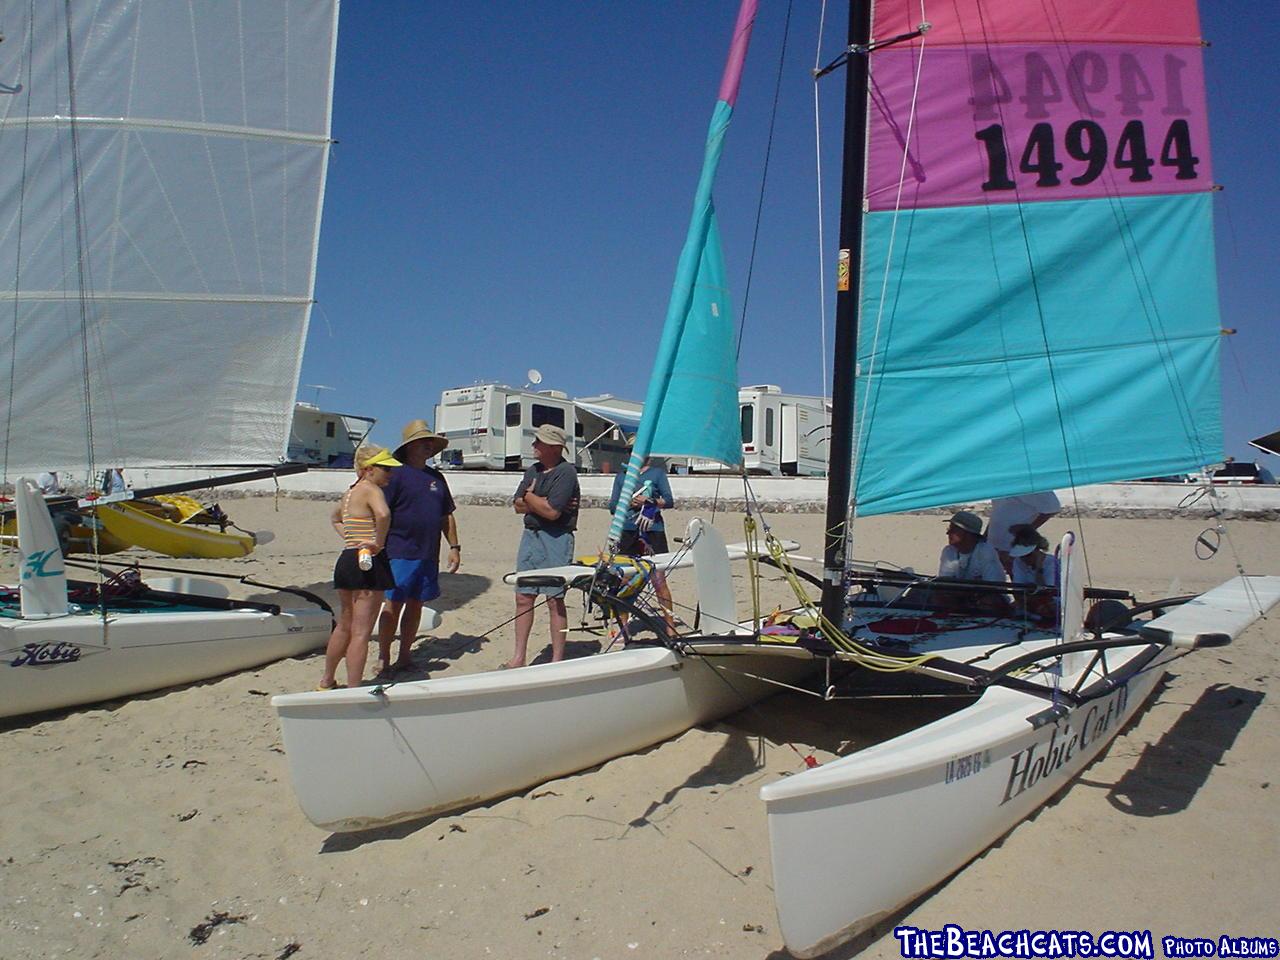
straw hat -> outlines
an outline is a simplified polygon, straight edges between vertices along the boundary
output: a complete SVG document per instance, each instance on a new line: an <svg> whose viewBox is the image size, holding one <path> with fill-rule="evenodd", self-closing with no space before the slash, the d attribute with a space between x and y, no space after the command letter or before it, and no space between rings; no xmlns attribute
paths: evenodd
<svg viewBox="0 0 1280 960"><path fill-rule="evenodd" d="M400 457L404 447L415 440L424 439L429 440L427 459L434 457L448 446L449 440L445 437L432 431L424 419L416 419L409 422L402 431L402 441L395 451L396 456Z"/></svg>

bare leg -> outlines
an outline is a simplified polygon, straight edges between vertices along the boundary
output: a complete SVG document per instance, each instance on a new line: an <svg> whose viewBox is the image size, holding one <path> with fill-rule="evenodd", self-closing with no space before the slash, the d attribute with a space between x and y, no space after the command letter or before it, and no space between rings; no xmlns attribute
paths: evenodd
<svg viewBox="0 0 1280 960"><path fill-rule="evenodd" d="M348 683L349 688L357 686L362 682L367 658L370 637L384 596L380 591L363 590L356 593L355 606L351 624L351 637L347 649L346 660Z"/></svg>
<svg viewBox="0 0 1280 960"><path fill-rule="evenodd" d="M423 602L418 600L406 600L400 619L400 641L399 652L395 663L397 667L411 665L411 651L421 620Z"/></svg>
<svg viewBox="0 0 1280 960"><path fill-rule="evenodd" d="M378 621L379 666L379 673L383 672L390 667L390 650L397 628L403 603L399 601L386 601Z"/></svg>
<svg viewBox="0 0 1280 960"><path fill-rule="evenodd" d="M677 629L673 616L673 598L665 576L661 571L655 571L652 576L654 591L664 611L664 619L669 627L673 632Z"/></svg>
<svg viewBox="0 0 1280 960"><path fill-rule="evenodd" d="M354 600L353 591L339 590L340 609L327 646L323 676L320 684L321 688L330 688L336 685L335 674L337 666L345 654L350 640Z"/></svg>
<svg viewBox="0 0 1280 960"><path fill-rule="evenodd" d="M525 665L527 654L527 646L534 619L533 611L537 598L536 594L515 593L517 614L514 622L515 638L515 648L511 660L507 662L507 667L520 667Z"/></svg>
<svg viewBox="0 0 1280 960"><path fill-rule="evenodd" d="M547 602L549 613L552 649L552 661L557 662L563 660L567 633L568 620L564 596L549 597Z"/></svg>

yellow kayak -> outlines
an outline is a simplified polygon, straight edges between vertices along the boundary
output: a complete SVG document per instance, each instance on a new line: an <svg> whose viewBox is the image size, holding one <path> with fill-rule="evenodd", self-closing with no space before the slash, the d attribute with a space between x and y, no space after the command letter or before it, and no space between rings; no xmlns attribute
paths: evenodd
<svg viewBox="0 0 1280 960"><path fill-rule="evenodd" d="M252 536L228 533L180 523L153 515L129 503L117 503L97 508L96 514L108 533L127 543L169 556L211 559L242 557L254 550L255 541Z"/></svg>

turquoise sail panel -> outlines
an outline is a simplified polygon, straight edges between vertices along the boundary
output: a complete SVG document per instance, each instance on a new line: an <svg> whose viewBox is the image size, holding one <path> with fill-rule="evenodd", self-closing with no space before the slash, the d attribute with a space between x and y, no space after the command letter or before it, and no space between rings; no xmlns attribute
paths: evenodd
<svg viewBox="0 0 1280 960"><path fill-rule="evenodd" d="M892 211L870 213L864 220L863 290L857 366L855 495L859 514L880 514L1084 484L1183 472L1223 458L1218 363L1220 331L1209 193L903 210L894 229ZM881 283L886 261L891 279L881 307Z"/></svg>
<svg viewBox="0 0 1280 960"><path fill-rule="evenodd" d="M742 462L735 332L730 306L720 236L708 184L707 208L697 214L697 236L692 236L679 265L659 354L672 356L666 377L653 376L645 401L645 412L655 411L648 450L651 455L688 456L709 459L732 467ZM716 160L730 110L723 102L716 110L715 158L708 157L709 164Z"/></svg>
<svg viewBox="0 0 1280 960"><path fill-rule="evenodd" d="M740 85L741 75L757 10L757 0L742 0L708 133L690 224L680 258L642 415L609 531L609 544L617 546L643 463L650 454L706 458L731 466L743 462L738 420L736 340L729 310L722 250L712 197L712 187Z"/></svg>

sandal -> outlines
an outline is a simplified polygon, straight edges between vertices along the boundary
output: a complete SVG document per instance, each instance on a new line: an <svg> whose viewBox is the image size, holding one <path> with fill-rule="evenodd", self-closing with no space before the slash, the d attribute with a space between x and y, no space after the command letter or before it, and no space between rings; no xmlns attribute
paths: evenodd
<svg viewBox="0 0 1280 960"><path fill-rule="evenodd" d="M327 685L322 682L315 687L315 691L320 692L341 689L345 689L345 684L335 680L332 684Z"/></svg>

